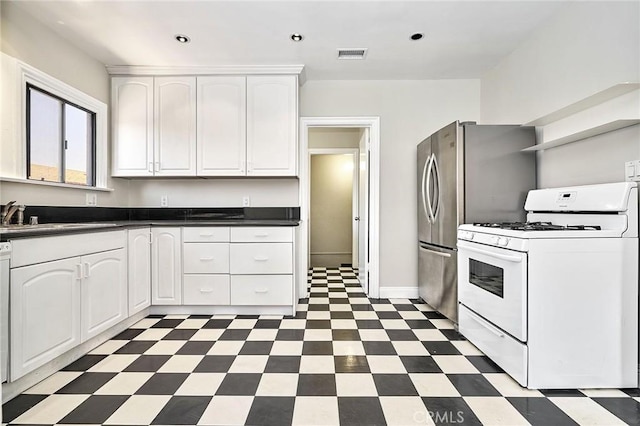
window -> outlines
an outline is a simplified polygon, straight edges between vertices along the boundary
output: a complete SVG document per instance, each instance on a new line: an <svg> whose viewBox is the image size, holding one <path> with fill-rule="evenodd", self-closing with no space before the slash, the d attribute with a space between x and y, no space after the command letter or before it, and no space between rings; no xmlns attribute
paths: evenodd
<svg viewBox="0 0 640 426"><path fill-rule="evenodd" d="M26 104L27 127L26 131L27 151L27 178L33 180L92 186L96 185L95 173L96 163L95 159L96 145L96 113L88 110L61 97L52 94L31 84L27 84L27 100Z"/></svg>

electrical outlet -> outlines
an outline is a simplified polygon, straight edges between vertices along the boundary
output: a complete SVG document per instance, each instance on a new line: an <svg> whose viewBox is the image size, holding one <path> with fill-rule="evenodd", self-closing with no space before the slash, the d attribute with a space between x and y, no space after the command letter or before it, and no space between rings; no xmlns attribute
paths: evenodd
<svg viewBox="0 0 640 426"><path fill-rule="evenodd" d="M168 196L166 195L162 195L161 198L160 203L161 207L168 207Z"/></svg>
<svg viewBox="0 0 640 426"><path fill-rule="evenodd" d="M625 163L625 172L624 176L626 181L633 181L640 182L640 160L636 160L634 161L630 161Z"/></svg>
<svg viewBox="0 0 640 426"><path fill-rule="evenodd" d="M245 207L249 207L250 205L250 197L248 196L244 196L242 200L242 206Z"/></svg>
<svg viewBox="0 0 640 426"><path fill-rule="evenodd" d="M93 193L87 193L86 196L86 205L89 206L96 206L97 204L97 194Z"/></svg>

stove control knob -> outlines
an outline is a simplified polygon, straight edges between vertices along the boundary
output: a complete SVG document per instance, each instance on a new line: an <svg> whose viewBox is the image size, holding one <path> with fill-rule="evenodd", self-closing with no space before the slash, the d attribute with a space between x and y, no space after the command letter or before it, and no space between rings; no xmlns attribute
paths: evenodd
<svg viewBox="0 0 640 426"><path fill-rule="evenodd" d="M498 237L498 245L503 246L507 246L510 240L508 239L510 238L504 238L500 237L499 239Z"/></svg>
<svg viewBox="0 0 640 426"><path fill-rule="evenodd" d="M495 236L491 238L491 243L494 245L500 245L500 242L501 238L497 236Z"/></svg>
<svg viewBox="0 0 640 426"><path fill-rule="evenodd" d="M472 240L473 240L474 236L474 234L473 232L465 231L461 231L460 234L459 233L461 239Z"/></svg>

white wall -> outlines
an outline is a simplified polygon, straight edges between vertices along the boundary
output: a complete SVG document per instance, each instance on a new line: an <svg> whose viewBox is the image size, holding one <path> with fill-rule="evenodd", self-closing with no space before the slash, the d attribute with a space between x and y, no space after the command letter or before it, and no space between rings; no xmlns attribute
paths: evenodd
<svg viewBox="0 0 640 426"><path fill-rule="evenodd" d="M1 51L30 65L80 90L105 103L109 104L109 77L103 64L73 46L68 42L24 12L16 2L1 1L0 12ZM17 200L20 204L43 205L85 205L85 195L87 191L75 189L67 189L18 183L0 182L0 203L5 203L10 200ZM98 204L108 206L124 206L128 203L127 180L108 179L107 186L116 189L112 192L98 192Z"/></svg>
<svg viewBox="0 0 640 426"><path fill-rule="evenodd" d="M478 120L480 116L480 80L439 80L435 81L310 81L300 88L300 115L304 117L353 116L379 116L381 129L380 204L380 287L417 287L417 218L416 193L417 189L416 146L419 141L441 127L456 120Z"/></svg>
<svg viewBox="0 0 640 426"><path fill-rule="evenodd" d="M543 27L536 31L509 56L481 79L481 114L483 123L526 123L587 97L618 83L640 81L640 2L575 2L566 7ZM538 155L538 186L545 187L609 182L623 180L623 162L639 159L640 141L637 126L549 150ZM570 117L562 122L549 124L547 133L559 134L577 121ZM624 108L611 100L609 109L603 112L613 117L617 114L622 118L635 107ZM640 105L640 91L625 96L633 98L631 104ZM640 115L637 106L635 110L636 118ZM589 116L589 111L585 111L581 116ZM542 128L539 136L546 137ZM594 121L601 113L592 115Z"/></svg>

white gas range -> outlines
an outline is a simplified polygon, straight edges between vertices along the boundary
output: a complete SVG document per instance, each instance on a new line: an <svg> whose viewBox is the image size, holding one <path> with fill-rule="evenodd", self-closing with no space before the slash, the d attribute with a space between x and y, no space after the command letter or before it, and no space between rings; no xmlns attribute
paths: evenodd
<svg viewBox="0 0 640 426"><path fill-rule="evenodd" d="M458 235L459 331L524 387L536 389L575 388L625 388L638 386L638 196L635 182L619 183L529 191L525 207L528 212L526 223L460 225Z"/></svg>

